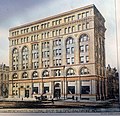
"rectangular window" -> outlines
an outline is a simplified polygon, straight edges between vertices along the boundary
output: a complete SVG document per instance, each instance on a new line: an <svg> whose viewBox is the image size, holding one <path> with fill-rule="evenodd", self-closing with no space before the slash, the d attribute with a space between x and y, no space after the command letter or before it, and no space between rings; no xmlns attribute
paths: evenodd
<svg viewBox="0 0 120 116"><path fill-rule="evenodd" d="M67 64L70 64L70 58L67 58Z"/></svg>
<svg viewBox="0 0 120 116"><path fill-rule="evenodd" d="M72 21L75 20L75 16L73 14L72 19Z"/></svg>
<svg viewBox="0 0 120 116"><path fill-rule="evenodd" d="M86 62L89 62L89 56L86 56Z"/></svg>
<svg viewBox="0 0 120 116"><path fill-rule="evenodd" d="M33 87L33 92L34 94L38 94L38 87Z"/></svg>
<svg viewBox="0 0 120 116"><path fill-rule="evenodd" d="M82 13L82 18L85 18L86 17L86 13Z"/></svg>
<svg viewBox="0 0 120 116"><path fill-rule="evenodd" d="M59 45L61 45L61 39L59 39Z"/></svg>
<svg viewBox="0 0 120 116"><path fill-rule="evenodd" d="M80 63L84 63L84 56L80 56Z"/></svg>
<svg viewBox="0 0 120 116"><path fill-rule="evenodd" d="M80 48L80 52L84 52L84 45L81 45Z"/></svg>
<svg viewBox="0 0 120 116"><path fill-rule="evenodd" d="M85 23L83 23L82 28L84 31L86 28Z"/></svg>
<svg viewBox="0 0 120 116"><path fill-rule="evenodd" d="M49 57L49 51L47 51L47 57Z"/></svg>
<svg viewBox="0 0 120 116"><path fill-rule="evenodd" d="M23 34L23 30L21 30L21 34Z"/></svg>
<svg viewBox="0 0 120 116"><path fill-rule="evenodd" d="M15 90L14 91L13 89L12 94L15 95Z"/></svg>
<svg viewBox="0 0 120 116"><path fill-rule="evenodd" d="M68 17L64 18L64 22L66 23L67 22L67 18Z"/></svg>
<svg viewBox="0 0 120 116"><path fill-rule="evenodd" d="M61 59L59 59L59 65L61 65L62 61L61 63Z"/></svg>
<svg viewBox="0 0 120 116"><path fill-rule="evenodd" d="M59 29L59 35L61 35L61 29Z"/></svg>
<svg viewBox="0 0 120 116"><path fill-rule="evenodd" d="M18 70L18 63L16 66L16 70Z"/></svg>
<svg viewBox="0 0 120 116"><path fill-rule="evenodd" d="M58 40L55 40L55 46L59 45L58 44Z"/></svg>
<svg viewBox="0 0 120 116"><path fill-rule="evenodd" d="M68 86L68 94L75 94L75 86Z"/></svg>
<svg viewBox="0 0 120 116"><path fill-rule="evenodd" d="M44 87L44 93L48 93L49 91L49 87Z"/></svg>
<svg viewBox="0 0 120 116"><path fill-rule="evenodd" d="M87 12L86 13L86 17L90 16L89 15L89 11Z"/></svg>
<svg viewBox="0 0 120 116"><path fill-rule="evenodd" d="M85 48L86 53L89 49L89 46L87 44L85 47Z"/></svg>
<svg viewBox="0 0 120 116"><path fill-rule="evenodd" d="M18 95L18 90L16 90L16 95Z"/></svg>
<svg viewBox="0 0 120 116"><path fill-rule="evenodd" d="M59 69L55 70L54 71L54 76L60 76L61 74L61 70Z"/></svg>
<svg viewBox="0 0 120 116"><path fill-rule="evenodd" d="M86 23L86 28L89 29L89 22Z"/></svg>
<svg viewBox="0 0 120 116"><path fill-rule="evenodd" d="M81 94L89 94L90 92L90 86L81 86Z"/></svg>
<svg viewBox="0 0 120 116"><path fill-rule="evenodd" d="M56 66L60 65L59 64L59 60L57 58L56 60Z"/></svg>
<svg viewBox="0 0 120 116"><path fill-rule="evenodd" d="M28 69L28 63L26 63L26 69Z"/></svg>
<svg viewBox="0 0 120 116"><path fill-rule="evenodd" d="M60 55L59 54L59 49L56 49L56 56Z"/></svg>
<svg viewBox="0 0 120 116"><path fill-rule="evenodd" d="M75 28L76 27L72 26L72 32L75 32Z"/></svg>
<svg viewBox="0 0 120 116"><path fill-rule="evenodd" d="M71 47L71 54L74 54L74 47Z"/></svg>
<svg viewBox="0 0 120 116"><path fill-rule="evenodd" d="M59 55L61 55L61 49L59 49Z"/></svg>
<svg viewBox="0 0 120 116"><path fill-rule="evenodd" d="M82 30L82 27L80 23L78 26L78 30Z"/></svg>
<svg viewBox="0 0 120 116"><path fill-rule="evenodd" d="M70 48L67 48L66 51L67 54L70 54Z"/></svg>
<svg viewBox="0 0 120 116"><path fill-rule="evenodd" d="M74 57L71 58L71 63L74 64Z"/></svg>
<svg viewBox="0 0 120 116"><path fill-rule="evenodd" d="M67 31L67 28L65 28L64 32L66 35Z"/></svg>
<svg viewBox="0 0 120 116"><path fill-rule="evenodd" d="M78 19L81 19L82 18L82 14L78 14Z"/></svg>
<svg viewBox="0 0 120 116"><path fill-rule="evenodd" d="M56 65L56 61L54 60L53 59L54 67Z"/></svg>
<svg viewBox="0 0 120 116"><path fill-rule="evenodd" d="M15 83L13 83L13 87L15 87Z"/></svg>

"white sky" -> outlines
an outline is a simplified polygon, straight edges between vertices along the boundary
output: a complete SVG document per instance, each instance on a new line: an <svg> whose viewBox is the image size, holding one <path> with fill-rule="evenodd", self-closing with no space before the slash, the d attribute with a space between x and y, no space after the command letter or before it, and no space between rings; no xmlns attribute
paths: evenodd
<svg viewBox="0 0 120 116"><path fill-rule="evenodd" d="M74 9L91 4L95 4L95 5L101 13L105 19L106 21L106 29L107 27L106 34L106 58L106 65L109 64L113 67L117 67L116 58L116 40L115 36L116 32L115 21L115 11L114 0L0 0L0 63L5 62L8 66L9 62L9 49L8 32L9 28L24 24L30 22L34 21L53 15L57 14ZM119 0L115 0L117 1L117 14L118 19L117 20L119 25L120 23L120 15L118 15L120 9L118 6L120 6L120 2L118 3ZM120 27L118 27L118 30L120 30ZM120 37L119 34L118 32L118 36Z"/></svg>

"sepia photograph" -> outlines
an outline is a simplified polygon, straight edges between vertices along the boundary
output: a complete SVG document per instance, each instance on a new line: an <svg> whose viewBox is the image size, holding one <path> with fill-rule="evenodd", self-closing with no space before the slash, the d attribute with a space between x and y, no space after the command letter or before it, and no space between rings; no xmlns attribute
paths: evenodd
<svg viewBox="0 0 120 116"><path fill-rule="evenodd" d="M0 0L0 116L31 116L48 115L52 116L63 115L70 116L77 115L75 116L86 115L120 115L120 60L120 17L119 13L120 9L120 4L119 0Z"/></svg>

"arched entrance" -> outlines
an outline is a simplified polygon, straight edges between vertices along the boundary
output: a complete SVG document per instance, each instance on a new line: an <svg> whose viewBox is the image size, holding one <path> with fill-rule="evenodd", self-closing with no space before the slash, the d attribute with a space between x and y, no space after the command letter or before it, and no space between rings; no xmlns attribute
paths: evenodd
<svg viewBox="0 0 120 116"><path fill-rule="evenodd" d="M61 95L61 93L60 84L58 83L56 83L54 87L54 98L60 99Z"/></svg>

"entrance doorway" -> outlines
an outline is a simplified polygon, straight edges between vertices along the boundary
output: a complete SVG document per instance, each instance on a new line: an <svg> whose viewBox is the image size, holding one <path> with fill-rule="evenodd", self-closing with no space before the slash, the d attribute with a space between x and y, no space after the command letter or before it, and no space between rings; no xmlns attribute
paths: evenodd
<svg viewBox="0 0 120 116"><path fill-rule="evenodd" d="M54 87L54 98L60 99L61 95L61 93L60 84L58 83L56 83Z"/></svg>

